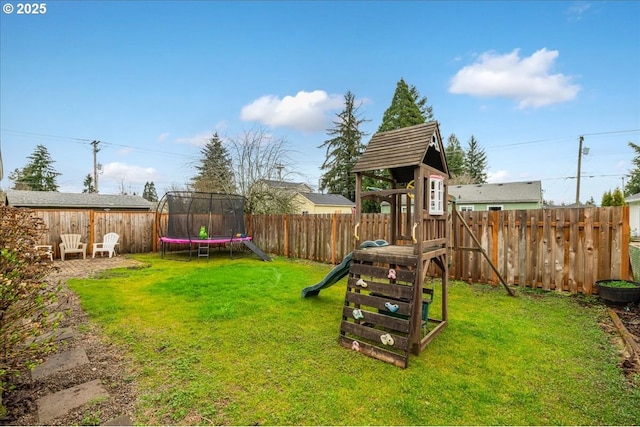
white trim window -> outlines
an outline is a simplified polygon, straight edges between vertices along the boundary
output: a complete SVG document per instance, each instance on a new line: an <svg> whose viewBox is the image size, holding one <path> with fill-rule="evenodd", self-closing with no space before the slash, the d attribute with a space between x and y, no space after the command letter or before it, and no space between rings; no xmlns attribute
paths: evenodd
<svg viewBox="0 0 640 427"><path fill-rule="evenodd" d="M442 215L444 212L444 178L440 175L430 175L429 179L430 199L429 210L429 214L434 215Z"/></svg>
<svg viewBox="0 0 640 427"><path fill-rule="evenodd" d="M460 212L470 212L474 211L474 206L472 205L460 205L459 208Z"/></svg>

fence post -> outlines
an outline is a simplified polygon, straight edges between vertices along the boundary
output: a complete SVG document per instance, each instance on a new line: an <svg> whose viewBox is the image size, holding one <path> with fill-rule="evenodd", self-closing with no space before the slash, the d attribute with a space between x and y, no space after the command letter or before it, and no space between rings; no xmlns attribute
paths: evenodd
<svg viewBox="0 0 640 427"><path fill-rule="evenodd" d="M92 251L94 241L95 227L95 212L93 209L89 211L89 231L88 242L87 247Z"/></svg>
<svg viewBox="0 0 640 427"><path fill-rule="evenodd" d="M630 266L631 261L629 256L630 236L630 210L628 205L622 207L622 229L621 260L622 258L621 267L621 278L629 280L634 280L634 279Z"/></svg>
<svg viewBox="0 0 640 427"><path fill-rule="evenodd" d="M333 265L336 265L336 261L337 241L336 243L337 237L337 213L334 212L332 220L332 227L331 248L331 261Z"/></svg>
<svg viewBox="0 0 640 427"><path fill-rule="evenodd" d="M289 220L288 222L289 215L285 213L284 220L284 255L289 258L289 231L288 226Z"/></svg>

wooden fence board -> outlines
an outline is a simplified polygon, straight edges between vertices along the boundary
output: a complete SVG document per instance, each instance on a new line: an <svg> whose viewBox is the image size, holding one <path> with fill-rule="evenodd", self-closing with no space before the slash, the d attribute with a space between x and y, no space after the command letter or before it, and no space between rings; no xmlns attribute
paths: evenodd
<svg viewBox="0 0 640 427"><path fill-rule="evenodd" d="M628 256L629 234L629 218L628 207L564 208L538 210L475 212L460 213L508 284L575 293L595 293L595 280L611 278L624 278L630 274ZM249 231L256 245L268 253L289 257L336 264L355 249L353 214L325 214L321 215L246 215L245 230ZM101 242L104 234L114 231L120 235L119 253L145 253L159 250L158 237L166 230L167 213L90 210L56 210L33 210L34 215L41 217L49 230L38 243L53 245L55 258L59 258L60 233L81 233L91 255L91 243ZM448 232L451 252L449 274L452 279L479 282L497 283L497 277L479 251L473 250L475 243L460 221L456 219L449 225L456 228ZM367 240L389 239L389 214L362 214L357 245ZM407 215L401 214L399 220L404 223Z"/></svg>

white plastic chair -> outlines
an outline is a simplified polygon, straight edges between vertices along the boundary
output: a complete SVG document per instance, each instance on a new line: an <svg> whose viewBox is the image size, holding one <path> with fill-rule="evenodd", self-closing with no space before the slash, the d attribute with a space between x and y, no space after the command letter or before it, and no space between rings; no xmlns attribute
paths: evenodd
<svg viewBox="0 0 640 427"><path fill-rule="evenodd" d="M81 242L81 234L61 234L60 237L63 242L59 244L61 255L61 260L64 261L66 256L64 255L74 253L82 254L84 260L86 257L86 243Z"/></svg>
<svg viewBox="0 0 640 427"><path fill-rule="evenodd" d="M52 261L53 261L53 246L51 245L36 245L35 248L38 253L42 256L46 256L47 257Z"/></svg>
<svg viewBox="0 0 640 427"><path fill-rule="evenodd" d="M92 258L95 258L96 253L99 252L103 253L106 252L108 253L110 259L115 253L115 246L118 244L119 236L117 233L112 232L104 235L103 238L103 242L99 243L93 243L93 251Z"/></svg>

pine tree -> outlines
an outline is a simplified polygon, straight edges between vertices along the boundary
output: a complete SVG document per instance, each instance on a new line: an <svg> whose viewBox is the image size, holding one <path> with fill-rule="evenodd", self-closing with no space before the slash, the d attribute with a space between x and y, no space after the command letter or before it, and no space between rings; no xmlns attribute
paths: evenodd
<svg viewBox="0 0 640 427"><path fill-rule="evenodd" d="M82 192L85 193L96 193L95 188L93 184L93 179L91 175L92 174L87 174L83 182L84 187Z"/></svg>
<svg viewBox="0 0 640 427"><path fill-rule="evenodd" d="M626 203L624 199L624 196L621 189L618 187L616 187L613 192L612 195L612 206L625 206Z"/></svg>
<svg viewBox="0 0 640 427"><path fill-rule="evenodd" d="M626 185L624 189L624 194L628 196L640 193L640 146L629 141L628 145L635 151L635 155L632 161L634 169L630 171L630 179Z"/></svg>
<svg viewBox="0 0 640 427"><path fill-rule="evenodd" d="M199 174L193 178L193 187L196 191L209 192L219 192L229 194L235 193L236 186L234 180L231 158L227 150L216 132L203 148L201 152L202 157L199 164L195 166Z"/></svg>
<svg viewBox="0 0 640 427"><path fill-rule="evenodd" d="M157 193L155 188L155 184L152 182L146 182L145 185L142 196L145 199L151 202L157 202L158 200Z"/></svg>
<svg viewBox="0 0 640 427"><path fill-rule="evenodd" d="M453 178L463 175L465 170L464 167L465 153L461 146L459 141L457 137L453 133L449 136L447 145L445 149L445 153L447 161L448 168L450 173Z"/></svg>
<svg viewBox="0 0 640 427"><path fill-rule="evenodd" d="M364 151L364 145L361 139L367 134L360 130L360 125L367 120L359 117L358 112L359 106L354 105L355 97L349 90L345 95L345 109L337 115L338 119L333 122L334 127L327 130L327 134L333 137L324 142L319 148L326 148L326 156L321 168L324 172L320 179L320 190L335 194L340 194L352 201L355 201L355 180L351 173L353 166Z"/></svg>
<svg viewBox="0 0 640 427"><path fill-rule="evenodd" d="M427 97L420 97L417 89L413 86L409 87L403 79L401 78L397 85L391 104L384 113L381 125L378 129L378 132L388 131L424 123L433 117L432 107L426 105L427 101Z"/></svg>
<svg viewBox="0 0 640 427"><path fill-rule="evenodd" d="M433 108L434 107L427 105L427 97L421 96L415 85L410 85L410 93L415 101L421 113L425 120L425 122L433 119Z"/></svg>
<svg viewBox="0 0 640 427"><path fill-rule="evenodd" d="M466 174L470 176L474 184L483 184L487 182L487 176L486 171L487 165L486 154L473 135L472 135L468 142L464 164L465 175Z"/></svg>
<svg viewBox="0 0 640 427"><path fill-rule="evenodd" d="M9 179L14 180L14 185L13 189L23 189L33 191L58 191L58 186L55 179L60 175L52 166L55 162L51 157L46 147L42 145L38 145L32 154L27 158L31 161L22 169L16 169L9 175Z"/></svg>

